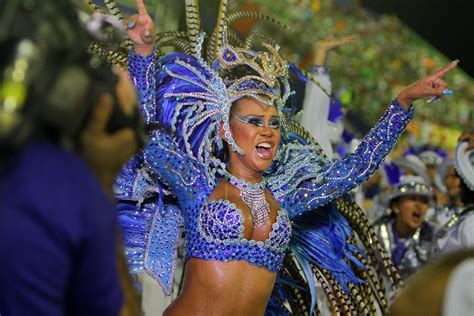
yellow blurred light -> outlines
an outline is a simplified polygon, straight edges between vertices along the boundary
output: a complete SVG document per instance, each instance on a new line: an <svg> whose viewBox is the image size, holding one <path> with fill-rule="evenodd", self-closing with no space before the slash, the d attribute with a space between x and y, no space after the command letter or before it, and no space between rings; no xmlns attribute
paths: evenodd
<svg viewBox="0 0 474 316"><path fill-rule="evenodd" d="M19 69L15 69L12 74L12 77L13 81L18 82L22 82L24 80L25 76L25 71Z"/></svg>
<svg viewBox="0 0 474 316"><path fill-rule="evenodd" d="M314 12L319 12L321 8L321 1L319 0L313 0L311 3L311 10Z"/></svg>
<svg viewBox="0 0 474 316"><path fill-rule="evenodd" d="M4 101L3 106L4 111L8 113L11 113L15 111L18 105L18 101L16 97L12 96L7 96Z"/></svg>

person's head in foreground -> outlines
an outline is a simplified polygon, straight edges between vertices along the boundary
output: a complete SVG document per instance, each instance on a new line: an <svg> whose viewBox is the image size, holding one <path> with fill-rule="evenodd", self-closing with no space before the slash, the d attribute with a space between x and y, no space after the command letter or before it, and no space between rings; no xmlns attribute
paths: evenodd
<svg viewBox="0 0 474 316"><path fill-rule="evenodd" d="M474 308L474 250L470 249L451 253L432 262L426 265L420 272L407 282L406 286L399 294L391 306L391 314L395 316L416 315L441 315L445 316L464 315L471 315Z"/></svg>

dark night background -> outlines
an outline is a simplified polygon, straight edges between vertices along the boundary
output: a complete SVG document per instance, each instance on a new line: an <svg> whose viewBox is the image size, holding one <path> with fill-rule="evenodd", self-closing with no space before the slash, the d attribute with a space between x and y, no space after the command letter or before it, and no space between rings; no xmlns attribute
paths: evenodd
<svg viewBox="0 0 474 316"><path fill-rule="evenodd" d="M374 13L389 13L397 16L406 24L435 47L452 60L456 59L460 59L460 67L468 74L474 78L474 0L416 0L361 0L362 5Z"/></svg>

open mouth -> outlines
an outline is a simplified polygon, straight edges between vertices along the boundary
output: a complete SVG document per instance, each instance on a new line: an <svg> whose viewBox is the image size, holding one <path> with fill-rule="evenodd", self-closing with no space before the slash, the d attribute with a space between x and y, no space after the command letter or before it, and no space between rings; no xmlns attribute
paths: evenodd
<svg viewBox="0 0 474 316"><path fill-rule="evenodd" d="M417 211L414 211L412 214L412 220L416 222L420 222L421 220L421 216L422 218L421 212Z"/></svg>
<svg viewBox="0 0 474 316"><path fill-rule="evenodd" d="M270 143L266 142L262 142L262 143L257 144L256 149L258 157L259 156L262 158L267 159L271 159L272 157L272 146Z"/></svg>

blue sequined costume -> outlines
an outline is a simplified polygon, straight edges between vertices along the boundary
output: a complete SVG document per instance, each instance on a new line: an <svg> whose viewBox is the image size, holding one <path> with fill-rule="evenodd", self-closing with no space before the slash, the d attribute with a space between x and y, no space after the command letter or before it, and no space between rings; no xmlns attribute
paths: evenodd
<svg viewBox="0 0 474 316"><path fill-rule="evenodd" d="M244 239L241 212L229 201L207 201L221 177L210 173L200 160L192 156L184 146L178 130L174 133L167 127L160 109L167 106L166 94L181 87L168 84L166 93L161 90L177 60L185 60L191 64L195 63L194 58L183 54L173 54L155 63L155 56L144 57L131 53L129 64L129 70L141 100L141 109L148 125L155 126L150 133L150 141L143 151L131 160L120 174L116 184L117 197L121 201L119 214L124 232L129 262L135 272L145 269L159 281L166 294L170 291L180 227L184 222L186 256L219 261L245 260L251 264L264 267L273 272L279 271L291 237L291 221L306 212L325 205L365 181L376 169L393 146L413 115L413 110L405 111L395 99L378 123L362 141L356 152L338 161L330 162L319 156L314 146L302 146L283 140L273 166L266 174L267 186L273 196L280 204L281 208L272 232L265 242ZM350 237L347 220L329 209L324 216L324 227L332 227L325 233L323 228L320 233L327 235L312 238L326 238L332 234L340 243L330 247L357 264L357 260L349 254L355 250L345 246L345 240ZM342 265L338 273L346 273L348 280L357 281L344 260L324 262L325 245L311 245L323 254L319 260L322 265Z"/></svg>

